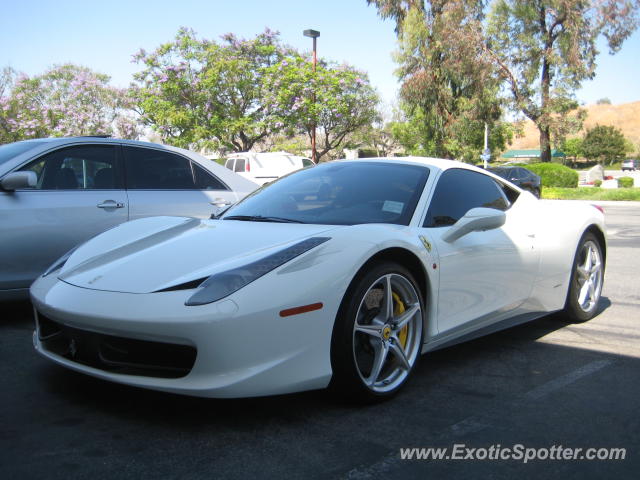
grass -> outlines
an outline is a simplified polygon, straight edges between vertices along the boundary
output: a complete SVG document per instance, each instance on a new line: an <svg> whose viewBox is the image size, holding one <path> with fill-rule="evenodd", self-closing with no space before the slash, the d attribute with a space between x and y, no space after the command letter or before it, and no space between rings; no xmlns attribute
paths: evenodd
<svg viewBox="0 0 640 480"><path fill-rule="evenodd" d="M640 188L629 188L607 189L592 187L565 188L547 187L543 187L542 192L542 198L547 199L585 200L616 201L640 201Z"/></svg>

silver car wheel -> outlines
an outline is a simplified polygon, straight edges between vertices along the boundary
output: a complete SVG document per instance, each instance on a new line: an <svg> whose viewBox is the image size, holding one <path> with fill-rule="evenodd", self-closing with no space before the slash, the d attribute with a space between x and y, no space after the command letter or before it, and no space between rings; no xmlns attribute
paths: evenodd
<svg viewBox="0 0 640 480"><path fill-rule="evenodd" d="M577 305L586 313L591 312L597 305L602 291L603 267L600 250L592 240L588 240L583 244L579 254L578 261L576 266L578 287L577 294Z"/></svg>
<svg viewBox="0 0 640 480"><path fill-rule="evenodd" d="M370 285L362 299L358 308L353 328L353 356L358 374L366 387L375 393L385 393L398 387L408 376L420 352L422 333L422 311L419 296L411 282L401 274L391 273L379 278Z"/></svg>

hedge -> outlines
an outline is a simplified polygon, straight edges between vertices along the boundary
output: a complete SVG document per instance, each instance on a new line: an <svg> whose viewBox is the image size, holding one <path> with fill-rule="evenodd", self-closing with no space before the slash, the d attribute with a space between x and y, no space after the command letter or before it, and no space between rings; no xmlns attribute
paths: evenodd
<svg viewBox="0 0 640 480"><path fill-rule="evenodd" d="M542 187L552 187L575 188L578 186L579 174L570 168L559 164L551 163L537 163L527 165L526 168L541 177Z"/></svg>
<svg viewBox="0 0 640 480"><path fill-rule="evenodd" d="M631 177L621 177L617 179L619 189L620 188L632 188L634 185L634 179Z"/></svg>

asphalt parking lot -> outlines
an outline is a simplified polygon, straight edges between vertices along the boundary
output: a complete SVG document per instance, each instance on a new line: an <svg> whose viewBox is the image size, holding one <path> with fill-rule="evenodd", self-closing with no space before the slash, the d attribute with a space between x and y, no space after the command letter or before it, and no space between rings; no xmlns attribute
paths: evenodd
<svg viewBox="0 0 640 480"><path fill-rule="evenodd" d="M344 405L319 392L259 399L217 400L182 397L111 384L59 368L36 355L31 344L32 320L28 303L0 304L2 312L0 323L0 472L3 478L94 478L175 478L192 479L239 478L404 478L637 478L640 467L640 292L637 279L640 263L640 204L605 205L609 235L608 263L600 315L585 324L567 324L561 317L551 316L474 341L423 356L411 384L393 401L366 407ZM577 448L626 448L625 460L512 460L401 460L400 449L417 447L510 448L517 444L536 449L558 446Z"/></svg>

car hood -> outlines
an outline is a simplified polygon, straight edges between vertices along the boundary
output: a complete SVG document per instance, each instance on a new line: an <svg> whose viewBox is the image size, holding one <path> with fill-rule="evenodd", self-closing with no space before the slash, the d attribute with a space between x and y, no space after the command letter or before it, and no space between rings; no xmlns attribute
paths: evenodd
<svg viewBox="0 0 640 480"><path fill-rule="evenodd" d="M324 225L318 225L191 219L176 217L152 217L129 222L106 232L85 243L72 254L58 274L60 280L76 286L89 289L133 293L148 293L166 289L249 263L304 239L326 233L340 227Z"/></svg>

